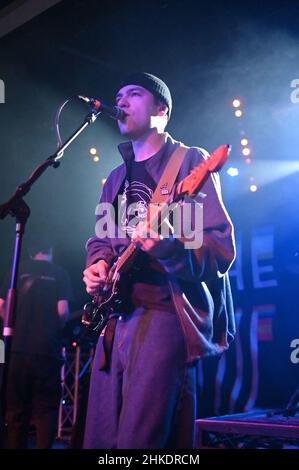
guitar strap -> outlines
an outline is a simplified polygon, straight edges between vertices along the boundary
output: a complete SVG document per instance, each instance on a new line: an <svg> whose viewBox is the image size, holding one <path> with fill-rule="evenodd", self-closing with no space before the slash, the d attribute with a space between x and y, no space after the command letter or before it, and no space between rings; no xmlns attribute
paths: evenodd
<svg viewBox="0 0 299 470"><path fill-rule="evenodd" d="M152 197L150 201L151 204L159 204L166 203L168 200L177 176L178 174L184 158L189 148L181 143L180 143L173 153L170 157L162 174Z"/></svg>

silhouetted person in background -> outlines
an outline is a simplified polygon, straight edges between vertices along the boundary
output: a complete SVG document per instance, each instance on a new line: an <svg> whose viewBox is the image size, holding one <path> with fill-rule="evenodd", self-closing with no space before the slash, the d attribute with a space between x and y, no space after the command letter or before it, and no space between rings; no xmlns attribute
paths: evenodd
<svg viewBox="0 0 299 470"><path fill-rule="evenodd" d="M51 448L56 433L58 413L61 395L61 379L60 375L62 363L61 351L62 347L62 328L69 313L69 302L71 295L71 289L69 277L65 270L53 263L53 250L51 246L38 242L31 252L31 258L20 266L18 285L18 296L15 326L9 362L8 377L6 393L6 416L8 447L14 449L27 447L27 437L32 421L36 428L36 448ZM0 290L0 314L4 317L6 293L9 287L9 275Z"/></svg>

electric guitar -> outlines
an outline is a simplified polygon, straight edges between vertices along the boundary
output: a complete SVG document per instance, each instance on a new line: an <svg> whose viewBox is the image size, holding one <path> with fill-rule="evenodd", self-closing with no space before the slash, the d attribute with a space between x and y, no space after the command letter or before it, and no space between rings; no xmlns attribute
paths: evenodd
<svg viewBox="0 0 299 470"><path fill-rule="evenodd" d="M104 329L112 313L118 312L125 313L129 311L131 307L128 301L130 281L134 268L134 262L140 250L132 241L120 256L119 256L110 268L104 287L93 297L93 300L85 305L83 310L82 323L87 329L84 334L87 338L97 337ZM185 196L194 197L199 191L208 177L210 173L219 171L227 160L230 150L230 145L222 145L215 150L208 158L203 160L200 164L193 168L190 174L180 182L175 185L173 193L165 205L154 205L155 211L150 207L149 215L145 225L148 227L161 227L162 223L169 217L169 204L171 204L171 212L183 201Z"/></svg>

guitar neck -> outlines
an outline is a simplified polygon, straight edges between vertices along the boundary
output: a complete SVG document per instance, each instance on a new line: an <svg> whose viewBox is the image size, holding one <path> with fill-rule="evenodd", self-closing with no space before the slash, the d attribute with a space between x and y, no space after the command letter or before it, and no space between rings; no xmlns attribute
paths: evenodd
<svg viewBox="0 0 299 470"><path fill-rule="evenodd" d="M127 270L130 267L131 263L137 254L139 250L132 242L130 244L118 259L116 263L116 270L119 272L123 272Z"/></svg>
<svg viewBox="0 0 299 470"><path fill-rule="evenodd" d="M130 244L118 259L116 265L116 270L119 272L123 272L127 270L130 266L135 257L141 249L131 242ZM155 207L150 210L150 217L146 224L150 227L154 226L159 229L166 218L169 214L168 205L164 203L163 208L159 207Z"/></svg>

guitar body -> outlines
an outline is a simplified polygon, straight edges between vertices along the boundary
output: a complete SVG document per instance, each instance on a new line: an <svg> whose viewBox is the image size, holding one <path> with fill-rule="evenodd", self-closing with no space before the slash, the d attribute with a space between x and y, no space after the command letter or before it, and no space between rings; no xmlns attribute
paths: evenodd
<svg viewBox="0 0 299 470"><path fill-rule="evenodd" d="M115 272L117 262L115 262L109 272L107 282L99 294L95 295L92 302L85 304L82 320L83 325L86 327L83 337L87 339L96 340L105 327L111 315L119 313L121 315L128 313L132 310L133 306L130 301L132 288L132 280L134 271L118 273L114 280L112 280Z"/></svg>

